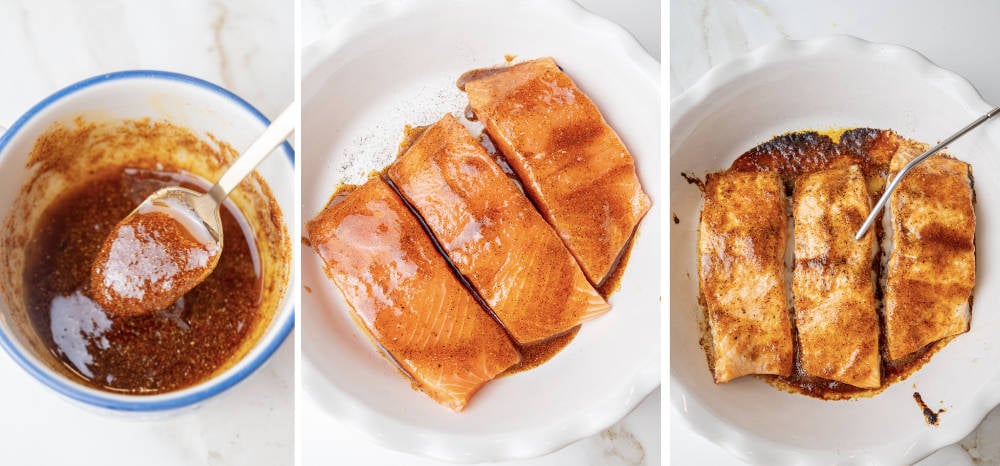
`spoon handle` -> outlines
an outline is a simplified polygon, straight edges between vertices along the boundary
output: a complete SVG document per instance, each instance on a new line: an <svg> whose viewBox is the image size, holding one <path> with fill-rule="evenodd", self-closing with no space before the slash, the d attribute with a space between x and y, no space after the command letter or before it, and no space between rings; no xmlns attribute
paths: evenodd
<svg viewBox="0 0 1000 466"><path fill-rule="evenodd" d="M291 134L295 127L298 114L297 103L293 102L276 118L272 122L248 149L241 154L231 166L227 168L225 172L210 190L209 195L217 204L221 204L236 186L247 176L278 146Z"/></svg>
<svg viewBox="0 0 1000 466"><path fill-rule="evenodd" d="M901 169L886 188L883 194L875 205L866 219L859 229L855 236L855 240L860 240L871 226L878 214L884 207L888 200L891 194L901 181L904 176L915 166L924 160L986 121L1000 113L1000 105L989 111L927 151L913 159Z"/></svg>

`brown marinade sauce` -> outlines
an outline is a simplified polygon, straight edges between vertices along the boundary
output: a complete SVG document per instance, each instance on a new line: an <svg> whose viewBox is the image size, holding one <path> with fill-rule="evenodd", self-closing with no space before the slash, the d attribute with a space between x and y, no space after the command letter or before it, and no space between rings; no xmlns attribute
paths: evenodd
<svg viewBox="0 0 1000 466"><path fill-rule="evenodd" d="M204 281L167 308L134 317L116 316L105 311L90 298L90 276L91 266L105 238L116 224L147 196L160 188L180 185L203 191L209 183L184 174L128 169L109 169L108 173L98 174L86 183L64 192L50 204L41 217L27 248L24 283L26 305L33 327L53 355L82 380L99 389L130 394L154 394L180 389L200 382L222 367L248 337L258 318L262 287L260 263L253 233L241 213L227 205L221 212L225 243L218 266Z"/></svg>
<svg viewBox="0 0 1000 466"><path fill-rule="evenodd" d="M929 408L922 398L921 394L918 392L914 392L912 396L925 417L925 420L928 425L937 426L939 425L940 417L941 413L947 411L943 408L936 411Z"/></svg>
<svg viewBox="0 0 1000 466"><path fill-rule="evenodd" d="M526 345L519 345L511 338L521 355L520 362L509 368L498 376L500 377L510 375L529 370L539 366L552 358L568 345L575 337L582 326L578 325L564 333L540 342L533 343Z"/></svg>

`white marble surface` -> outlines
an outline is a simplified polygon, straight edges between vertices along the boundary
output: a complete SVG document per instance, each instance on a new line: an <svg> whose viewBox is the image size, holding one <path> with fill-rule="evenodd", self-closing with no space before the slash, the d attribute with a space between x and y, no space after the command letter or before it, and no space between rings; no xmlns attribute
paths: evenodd
<svg viewBox="0 0 1000 466"><path fill-rule="evenodd" d="M595 436L583 439L555 453L530 460L501 463L510 466L605 465L656 465L661 463L660 440L660 390L656 389L630 414L617 424ZM399 465L426 466L446 464L382 448L348 426L330 417L304 392L300 390L298 400L300 411L299 431L303 466L331 464ZM659 2L652 0L580 0L581 4L589 10L612 20L628 29L654 57L659 57L660 47L659 24ZM357 10L367 0L303 0L302 15L301 43L307 46L335 26L338 20Z"/></svg>
<svg viewBox="0 0 1000 466"><path fill-rule="evenodd" d="M670 97L675 97L691 86L710 68L779 38L803 39L826 34L848 34L872 41L901 44L917 50L942 67L956 72L970 80L988 102L1000 105L1000 64L996 50L996 21L1000 16L1000 2L984 1L941 2L928 0L912 1L880 1L801 2L793 0L673 0L670 12ZM957 445L946 448L920 462L921 466L977 464L1000 465L1000 408L993 411L975 431ZM733 464L738 462L729 453L676 422L672 422L670 432L671 458L675 464Z"/></svg>
<svg viewBox="0 0 1000 466"><path fill-rule="evenodd" d="M0 47L4 62L0 85L0 126L7 126L39 100L73 82L108 71L140 68L167 70L190 74L219 84L240 95L272 117L292 99L294 91L294 0L156 1L30 1L0 0ZM20 369L6 354L0 354L0 464L15 465L97 464L106 465L292 465L293 445L294 339L290 337L264 366L241 383L193 411L156 421L127 420L93 413L65 400Z"/></svg>

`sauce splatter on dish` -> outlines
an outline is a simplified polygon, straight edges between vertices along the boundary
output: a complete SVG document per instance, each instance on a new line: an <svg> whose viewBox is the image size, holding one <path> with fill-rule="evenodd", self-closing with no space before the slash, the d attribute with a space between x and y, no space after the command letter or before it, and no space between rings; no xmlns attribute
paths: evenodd
<svg viewBox="0 0 1000 466"><path fill-rule="evenodd" d="M913 397L923 414L928 425L937 426L939 425L940 418L940 414L946 411L944 408L935 411L929 408L922 398L921 394L918 392L914 392Z"/></svg>

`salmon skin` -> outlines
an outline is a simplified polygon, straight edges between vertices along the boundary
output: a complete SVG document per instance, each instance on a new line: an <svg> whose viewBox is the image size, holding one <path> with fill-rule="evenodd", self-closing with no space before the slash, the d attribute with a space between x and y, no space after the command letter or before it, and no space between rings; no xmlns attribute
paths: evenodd
<svg viewBox="0 0 1000 466"><path fill-rule="evenodd" d="M439 403L455 411L461 411L472 396L482 385L519 361L520 355L506 334L464 287L438 252L418 221L390 186L377 176L337 203L328 206L306 226L309 240L324 262L326 271L350 306L355 318L373 341L426 393Z"/></svg>
<svg viewBox="0 0 1000 466"><path fill-rule="evenodd" d="M606 312L611 308L594 289L555 232L545 221L511 179L455 118L449 114L425 131L411 148L386 170L386 174L406 201L415 208L458 270L468 279L511 335L522 345L551 338Z"/></svg>
<svg viewBox="0 0 1000 466"><path fill-rule="evenodd" d="M707 175L704 207L701 215L698 240L700 293L706 307L712 341L713 374L717 384L748 374L773 374L789 376L792 370L794 351L786 287L784 258L788 233L785 195L781 178L773 172L721 172Z"/></svg>
<svg viewBox="0 0 1000 466"><path fill-rule="evenodd" d="M633 157L593 103L556 64L552 58L542 58L475 75L463 84L473 111L523 183L526 191L544 217L556 230L591 282L597 286L605 279L636 227L651 205L651 201L643 191L637 176Z"/></svg>
<svg viewBox="0 0 1000 466"><path fill-rule="evenodd" d="M975 235L976 221L973 203L974 196L968 164L938 153L921 162L906 175L890 197L891 248L886 279L885 314L888 349L890 357L895 360L903 358L931 343L947 337L963 333L969 329L972 291L975 281ZM891 178L908 162L926 150L928 145L906 141L891 160L890 173Z"/></svg>
<svg viewBox="0 0 1000 466"><path fill-rule="evenodd" d="M871 203L864 174L856 164L844 167L821 170L796 178L793 199L795 266L793 276L793 289L796 327L800 344L800 367L806 374L865 388L877 388L881 385L878 317L875 304L873 270L874 250L874 231L870 230L861 240L855 241L853 237L870 210Z"/></svg>

